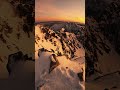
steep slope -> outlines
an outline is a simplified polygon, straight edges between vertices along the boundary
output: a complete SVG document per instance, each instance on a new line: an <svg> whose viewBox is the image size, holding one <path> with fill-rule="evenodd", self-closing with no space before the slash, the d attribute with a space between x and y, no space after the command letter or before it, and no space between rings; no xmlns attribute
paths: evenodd
<svg viewBox="0 0 120 90"><path fill-rule="evenodd" d="M34 46L33 44L30 44L35 42L31 40L34 40L34 34L31 29L33 29L32 26L33 28L32 21L34 20L28 21L27 19L28 17L28 13L27 13L23 15L19 16L21 14L16 11L18 11L16 7L20 6L18 5L22 5L24 4L25 6L21 6L20 8L25 8L26 4L27 6L27 3L24 3L20 1L6 0L5 0L1 3L0 7L0 11L4 13L2 13L0 17L0 78L8 78L8 72L6 66L9 61L9 56L12 54L14 54L20 51L25 55L25 53L28 57L32 57L33 60L34 58L34 53L33 55ZM31 5L30 3L29 5L24 11L24 13L28 11L28 10ZM30 15L34 13L32 12L30 13L29 14ZM3 12L3 8L6 11L4 12ZM28 45L31 47L33 47L33 48L29 48ZM8 13L9 11L9 15ZM31 19L30 17L29 19Z"/></svg>
<svg viewBox="0 0 120 90"><path fill-rule="evenodd" d="M100 30L99 26L97 22L94 18L87 18L86 29L86 39L85 37L86 45L85 43L86 47L85 45L86 53L86 61L88 68L86 69L89 69L87 73L89 73L86 75L90 75L89 70L91 71L91 74L94 74L94 72L98 72L98 73L102 74L106 72L107 74L107 70L108 68L109 69L108 73L109 72L114 68L116 67L116 71L119 70L119 64L120 66L119 60L120 56L119 55L114 49L112 45L106 37L104 37L104 36ZM109 62L108 66L107 64L106 66L107 62ZM102 65L102 66L100 65L101 63ZM105 70L106 68L106 71L103 70ZM114 65L115 63L115 67ZM90 65L92 66L89 66Z"/></svg>
<svg viewBox="0 0 120 90"><path fill-rule="evenodd" d="M88 14L86 21L85 39L86 61L86 82L86 89L89 90L97 90L95 89L102 90L118 90L120 89L119 84L120 86L120 76L119 74L120 70L120 66L119 43L119 36L120 38L119 29L119 14L116 13L119 13L119 2L118 0L114 1L111 0L111 3L107 4L106 5L104 10L104 5L101 9L103 9L102 12L99 12L99 8L95 11L99 13L95 15L92 15L92 12ZM98 2L96 2L96 5L101 4ZM94 11L93 13L95 13Z"/></svg>
<svg viewBox="0 0 120 90"><path fill-rule="evenodd" d="M38 68L37 66L36 69L36 75L41 72L42 73L38 76L44 76L44 78L40 79L39 78L37 79L39 83L37 83L40 90L48 90L46 89L53 90L58 90L62 89L66 90L71 89L78 90L82 90L84 89L85 71L85 60L84 55L85 57L85 52L83 47L81 43L80 43L76 37L77 36L73 33L65 31L65 29L63 26L62 28L57 30L53 30L49 28L39 24L35 26L35 59L37 60L36 63L42 60L38 55L39 52L38 49L44 48L46 53L49 52L51 56L51 54L55 54L57 59L58 59L59 65L49 73L47 74L45 74L40 71L38 71L40 66L48 68L48 70L51 68L47 67L52 64L48 63L46 62L50 60L49 59L45 62L43 59L43 62L39 63ZM54 29L56 29L56 25L58 25L59 24L55 24L55 26L53 24L52 28L54 26ZM79 78L82 77L83 81L80 81ZM80 73L83 73L82 76L79 76ZM43 65L42 63L44 63L47 65L41 66ZM46 61L45 57L44 56L43 57ZM43 52L42 52L40 53L45 53ZM41 54L39 55L44 55L42 54ZM45 72L47 73L47 71ZM57 83L56 81L57 79Z"/></svg>
<svg viewBox="0 0 120 90"><path fill-rule="evenodd" d="M33 60L34 59L34 34L33 30L34 24L34 1L32 0L0 0L0 40L0 89L3 90L34 90L34 72L35 64ZM28 45L31 47L33 47L33 48L29 48Z"/></svg>
<svg viewBox="0 0 120 90"><path fill-rule="evenodd" d="M77 39L75 35L75 34L67 32L64 31L64 28L63 28L59 31L54 31L46 27L40 26L39 25L35 27L35 41L36 39L35 43L36 51L35 49L36 53L39 48L44 48L48 50L48 51L52 51L53 52L58 56L65 55L69 58L78 57L83 57L84 55L84 53L82 53L78 55L74 52L78 51L79 53L79 51L84 52L84 49L82 45Z"/></svg>

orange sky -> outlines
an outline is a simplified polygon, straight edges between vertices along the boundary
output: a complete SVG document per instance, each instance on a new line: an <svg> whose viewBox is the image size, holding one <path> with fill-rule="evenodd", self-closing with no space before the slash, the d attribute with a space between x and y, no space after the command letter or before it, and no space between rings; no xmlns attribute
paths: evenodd
<svg viewBox="0 0 120 90"><path fill-rule="evenodd" d="M36 3L35 10L35 18L36 22L39 21L73 21L78 22L85 23L85 0L35 0L35 5Z"/></svg>

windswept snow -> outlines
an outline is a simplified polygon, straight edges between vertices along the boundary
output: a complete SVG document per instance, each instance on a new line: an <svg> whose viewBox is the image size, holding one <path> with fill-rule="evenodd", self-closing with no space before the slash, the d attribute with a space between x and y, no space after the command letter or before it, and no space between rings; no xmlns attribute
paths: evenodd
<svg viewBox="0 0 120 90"><path fill-rule="evenodd" d="M77 77L77 73L82 72L86 72L84 71L83 71L85 66L80 63L79 60L71 61L64 56L58 57L57 58L60 64L59 66L54 69L51 73L49 73L50 65L50 57L49 59L50 53L46 52L42 52L40 57L39 59L35 61L35 79L36 87L39 87L40 89L41 90L62 90L60 89L65 90L71 90L69 89L74 90L72 89L77 90L84 90L84 83L80 81L78 75Z"/></svg>
<svg viewBox="0 0 120 90"><path fill-rule="evenodd" d="M61 30L53 30L47 27L45 27L42 25L36 25L35 28L35 66L35 80L36 90L39 88L39 90L85 90L84 82L85 80L85 53L84 49L82 45L77 39L75 34L70 32L65 32L63 29L63 27L61 27ZM50 68L52 60L51 62L50 56L53 54L55 54L57 59L59 63L59 65L54 68L51 72L49 72L51 67ZM79 76L78 78L78 73L83 73L83 77L82 75L83 81L80 81ZM40 52L39 49L43 48L48 51L46 51ZM58 26L57 25L56 23L54 27ZM39 57L38 55L39 52ZM59 24L58 25L59 27Z"/></svg>

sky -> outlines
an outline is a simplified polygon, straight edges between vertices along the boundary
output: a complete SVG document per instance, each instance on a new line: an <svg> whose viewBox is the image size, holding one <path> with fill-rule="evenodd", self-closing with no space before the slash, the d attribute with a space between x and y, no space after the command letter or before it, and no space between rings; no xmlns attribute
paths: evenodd
<svg viewBox="0 0 120 90"><path fill-rule="evenodd" d="M36 22L41 21L71 21L85 23L85 0L35 0L35 18Z"/></svg>

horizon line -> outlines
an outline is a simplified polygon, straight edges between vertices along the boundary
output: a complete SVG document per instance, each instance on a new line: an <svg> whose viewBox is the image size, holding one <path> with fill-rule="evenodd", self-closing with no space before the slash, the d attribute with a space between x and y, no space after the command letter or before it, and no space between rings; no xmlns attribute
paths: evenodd
<svg viewBox="0 0 120 90"><path fill-rule="evenodd" d="M83 24L85 25L85 23L77 21L73 21L61 20L50 20L46 21L35 21L35 23L39 23L46 22L73 22Z"/></svg>

